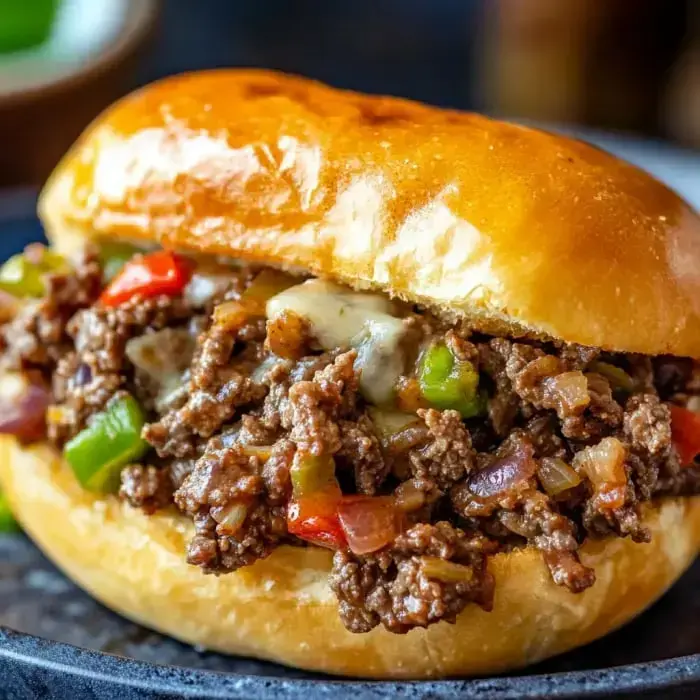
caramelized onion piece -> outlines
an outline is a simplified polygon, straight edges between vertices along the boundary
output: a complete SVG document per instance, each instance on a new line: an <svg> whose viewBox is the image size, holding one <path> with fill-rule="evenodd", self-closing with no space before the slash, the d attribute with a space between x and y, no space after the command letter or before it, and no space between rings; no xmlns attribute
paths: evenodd
<svg viewBox="0 0 700 700"><path fill-rule="evenodd" d="M427 408L429 405L422 394L420 384L416 378L410 377L401 377L397 383L396 394L396 402L399 409L404 412L414 413L421 408Z"/></svg>
<svg viewBox="0 0 700 700"><path fill-rule="evenodd" d="M529 539L535 537L537 534L537 527L531 524L520 515L511 511L504 511L499 514L499 519L501 522L507 529L516 534Z"/></svg>
<svg viewBox="0 0 700 700"><path fill-rule="evenodd" d="M535 474L536 464L533 455L533 447L527 443L522 443L512 452L506 456L498 459L493 463L470 477L468 483L469 490L478 497L486 499L499 496L508 492L516 485L528 480Z"/></svg>
<svg viewBox="0 0 700 700"><path fill-rule="evenodd" d="M15 317L24 303L17 297L1 289L0 290L0 323L5 323L11 320Z"/></svg>
<svg viewBox="0 0 700 700"><path fill-rule="evenodd" d="M216 298L221 298L225 293L231 282L231 270L217 267L210 269L206 267L200 267L193 273L189 282L184 291L184 296L187 302L192 306L196 308L201 308Z"/></svg>
<svg viewBox="0 0 700 700"><path fill-rule="evenodd" d="M142 370L162 386L173 384L173 380L179 380L182 374L190 365L195 347L195 339L188 329L181 328L166 328L156 332L145 334L127 341L125 348L125 354L134 366Z"/></svg>
<svg viewBox="0 0 700 700"><path fill-rule="evenodd" d="M424 492L416 486L413 480L407 480L399 485L394 492L395 505L402 511L406 512L410 512L418 510L424 506L426 502L426 496Z"/></svg>
<svg viewBox="0 0 700 700"><path fill-rule="evenodd" d="M238 331L247 321L252 314L250 310L241 301L231 300L218 305L214 308L213 315L213 321L216 326L230 332Z"/></svg>
<svg viewBox="0 0 700 700"><path fill-rule="evenodd" d="M616 438L609 437L603 439L596 445L585 448L575 455L573 463L575 468L586 475L593 485L598 507L607 510L613 510L624 506L627 480L624 464L627 456L626 450L622 443Z"/></svg>
<svg viewBox="0 0 700 700"><path fill-rule="evenodd" d="M421 422L410 425L396 433L391 435L382 441L382 446L387 452L392 453L400 454L427 441L430 436L430 432L427 426Z"/></svg>
<svg viewBox="0 0 700 700"><path fill-rule="evenodd" d="M231 504L220 508L212 508L211 511L212 518L217 522L216 530L218 535L227 536L234 536L240 529L244 523L248 513L248 504L243 502L235 502Z"/></svg>
<svg viewBox="0 0 700 700"><path fill-rule="evenodd" d="M250 376L253 381L258 384L269 385L269 377L271 370L283 361L280 358L273 355L268 355L253 371Z"/></svg>
<svg viewBox="0 0 700 700"><path fill-rule="evenodd" d="M378 408L370 405L367 410L372 421L377 434L382 440L386 440L400 432L409 426L419 424L420 420L415 413L407 413Z"/></svg>
<svg viewBox="0 0 700 700"><path fill-rule="evenodd" d="M30 441L42 438L45 432L45 415L51 399L48 390L41 382L33 381L31 377L17 373L3 375L0 379L0 433L14 435L23 440Z"/></svg>
<svg viewBox="0 0 700 700"><path fill-rule="evenodd" d="M425 577L429 579L433 579L447 583L470 583L474 577L474 573L471 567L458 564L438 557L428 556L422 556L420 559L420 566Z"/></svg>
<svg viewBox="0 0 700 700"><path fill-rule="evenodd" d="M241 450L243 454L249 457L257 457L262 461L266 461L270 458L274 446L270 445L242 445Z"/></svg>
<svg viewBox="0 0 700 700"><path fill-rule="evenodd" d="M160 413L172 406L183 403L186 399L188 371L194 352L196 343L193 333L184 328L166 328L156 332L146 334L126 341L125 354L134 366L149 376L159 387L154 406Z"/></svg>
<svg viewBox="0 0 700 700"><path fill-rule="evenodd" d="M298 284L299 280L281 271L272 269L265 269L259 272L243 294L241 298L250 309L257 315L265 315L266 311L266 305L269 300L293 286Z"/></svg>
<svg viewBox="0 0 700 700"><path fill-rule="evenodd" d="M543 383L548 406L554 407L561 406L567 414L585 408L590 402L590 397L588 391L588 381L581 371L571 371L562 373L545 379Z"/></svg>
<svg viewBox="0 0 700 700"><path fill-rule="evenodd" d="M538 469L538 476L541 483L546 492L551 496L555 496L576 486L581 483L581 478L574 469L561 459L557 458L545 457L540 462Z"/></svg>
<svg viewBox="0 0 700 700"><path fill-rule="evenodd" d="M392 542L401 530L401 517L392 497L349 496L342 499L338 506L338 517L349 547L354 554L364 554L376 551Z"/></svg>

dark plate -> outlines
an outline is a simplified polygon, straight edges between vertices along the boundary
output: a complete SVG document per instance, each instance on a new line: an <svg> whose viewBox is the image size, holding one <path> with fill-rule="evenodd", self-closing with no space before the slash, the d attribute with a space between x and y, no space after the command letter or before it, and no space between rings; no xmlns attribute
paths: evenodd
<svg viewBox="0 0 700 700"><path fill-rule="evenodd" d="M91 599L59 573L23 535L0 537L0 625L10 629L0 629L0 697L41 699L86 696L100 698L191 697L312 699L351 695L360 698L418 697L441 698L471 697L490 700L511 698L633 696L668 698L700 696L700 561L694 566L672 590L649 611L623 629L591 645L528 670L527 674L476 680L410 683L361 682L336 680L254 660L228 657L198 651L127 622ZM700 208L700 157L652 143L638 143L612 136L596 136L594 140L655 172ZM33 215L34 198L31 192L0 193L0 256L5 257L43 235Z"/></svg>

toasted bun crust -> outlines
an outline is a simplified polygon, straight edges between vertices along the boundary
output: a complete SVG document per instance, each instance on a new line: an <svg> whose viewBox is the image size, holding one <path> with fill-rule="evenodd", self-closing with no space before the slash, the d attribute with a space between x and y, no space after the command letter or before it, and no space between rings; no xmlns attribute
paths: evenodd
<svg viewBox="0 0 700 700"><path fill-rule="evenodd" d="M148 517L113 498L98 499L83 490L55 452L45 445L27 449L5 436L0 438L0 480L22 524L37 543L67 574L109 607L138 622L190 643L223 652L254 656L307 669L354 676L382 678L419 678L494 673L524 666L594 640L629 620L660 596L687 567L700 546L700 498L669 499L647 512L646 523L654 534L651 545L635 544L628 539L589 540L582 548L582 561L596 568L597 584L577 596L553 583L538 553L530 549L495 556L489 566L496 579L495 608L490 614L470 605L453 625L442 623L401 636L378 629L359 636L345 631L338 617L337 604L326 582L332 555L321 548L280 547L267 559L234 574L217 577L203 575L183 559L189 523L174 512Z"/></svg>
<svg viewBox="0 0 700 700"><path fill-rule="evenodd" d="M311 81L263 71L221 70L166 79L124 99L98 119L58 167L42 195L40 210L51 239L64 248L87 236L125 237L189 250L223 254L277 266L299 268L358 287L373 288L427 304L449 317L462 316L487 332L543 335L615 350L700 357L700 219L678 196L644 172L584 143L471 114L440 110L404 100L339 91Z"/></svg>

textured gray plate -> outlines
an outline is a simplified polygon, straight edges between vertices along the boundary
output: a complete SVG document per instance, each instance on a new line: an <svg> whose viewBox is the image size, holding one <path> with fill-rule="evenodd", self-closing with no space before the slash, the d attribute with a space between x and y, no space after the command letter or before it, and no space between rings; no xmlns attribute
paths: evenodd
<svg viewBox="0 0 700 700"><path fill-rule="evenodd" d="M83 690L102 698L153 697L183 694L195 697L208 697L215 693L221 697L244 698L284 697L308 700L327 697L342 690L363 698L386 698L397 694L433 698L473 697L494 699L528 697L592 697L600 694L660 691L659 698L680 697L691 691L700 691L700 655L692 655L700 650L700 597L696 593L700 585L700 562L660 602L629 626L598 642L529 670L527 675L464 682L399 683L343 682L258 661L201 652L130 623L103 607L62 576L23 535L0 537L0 624L35 636L0 632L0 697L26 698L65 697L63 690ZM145 662L135 663L100 653L78 651L78 647ZM43 641L55 640L72 646Z"/></svg>

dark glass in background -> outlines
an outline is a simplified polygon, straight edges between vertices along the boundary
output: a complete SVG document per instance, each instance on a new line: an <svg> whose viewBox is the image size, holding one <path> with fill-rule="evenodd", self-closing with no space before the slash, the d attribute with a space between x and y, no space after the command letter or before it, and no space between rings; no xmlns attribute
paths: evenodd
<svg viewBox="0 0 700 700"><path fill-rule="evenodd" d="M353 0L235 0L165 0L158 33L137 75L138 83L186 70L235 65L266 67L308 75L342 87L400 95L442 105L486 111L501 115L634 131L643 135L700 142L700 113L695 121L694 95L700 96L700 71L681 70L700 42L697 0Z"/></svg>
<svg viewBox="0 0 700 700"><path fill-rule="evenodd" d="M182 71L225 66L258 66L306 75L338 86L371 92L391 93L442 105L470 108L478 107L478 44L484 3L479 0L355 0L351 2L336 0L204 0L194 3L189 0L167 0L163 5L160 27L150 54L139 72L139 81L144 82Z"/></svg>
<svg viewBox="0 0 700 700"><path fill-rule="evenodd" d="M351 0L160 0L161 12L154 32L146 28L137 36L127 28L119 41L132 37L130 47L87 76L78 74L70 82L16 99L4 93L0 75L0 186L41 183L87 123L119 95L153 80L184 71L231 66L259 66L310 76L340 87L413 98L438 105L485 112L502 117L633 132L640 136L666 139L690 146L700 146L700 0ZM3 5L27 10L36 3L68 3L76 0L0 0L0 25ZM123 4L131 17L158 0L110 0ZM107 0L91 0L95 8Z"/></svg>

